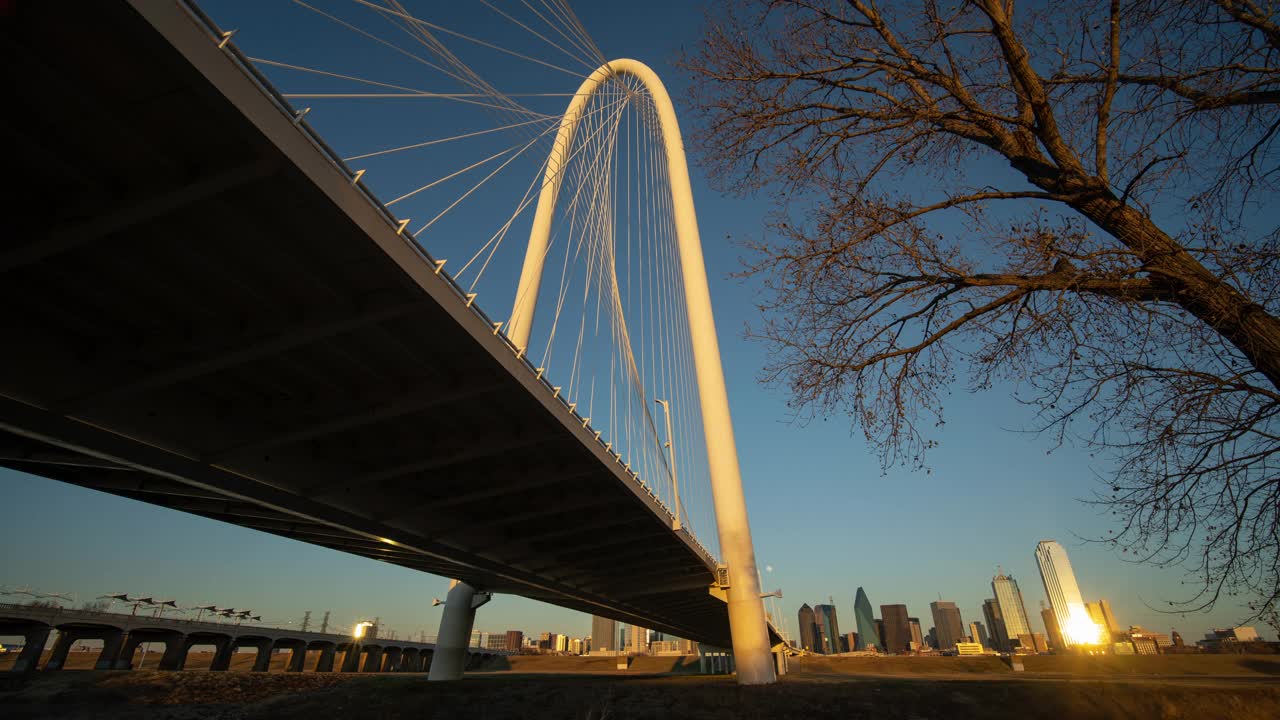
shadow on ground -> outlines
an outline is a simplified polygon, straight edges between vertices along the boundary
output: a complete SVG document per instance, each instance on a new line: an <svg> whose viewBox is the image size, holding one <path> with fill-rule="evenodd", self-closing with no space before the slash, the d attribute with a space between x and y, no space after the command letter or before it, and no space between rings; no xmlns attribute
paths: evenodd
<svg viewBox="0 0 1280 720"><path fill-rule="evenodd" d="M1249 658L1241 661L1241 665L1259 673L1270 675L1280 675L1280 660L1259 659Z"/></svg>

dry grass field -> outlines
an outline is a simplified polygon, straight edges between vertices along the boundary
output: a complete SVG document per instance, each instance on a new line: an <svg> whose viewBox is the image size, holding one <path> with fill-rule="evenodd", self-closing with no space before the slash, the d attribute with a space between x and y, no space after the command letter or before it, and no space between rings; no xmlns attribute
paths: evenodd
<svg viewBox="0 0 1280 720"><path fill-rule="evenodd" d="M516 657L454 683L426 683L423 675L393 675L249 673L78 672L38 673L0 690L0 713L8 720L35 718L173 719L231 718L422 718L634 720L676 718L763 720L829 718L1020 720L1102 718L1270 720L1280 716L1280 659L1268 656L1151 657L1147 658L1036 658L1025 673L1013 673L999 661L986 658L817 658L798 662L780 685L739 688L730 677L693 675L697 663L677 658L642 658L623 673L610 668L613 658Z"/></svg>

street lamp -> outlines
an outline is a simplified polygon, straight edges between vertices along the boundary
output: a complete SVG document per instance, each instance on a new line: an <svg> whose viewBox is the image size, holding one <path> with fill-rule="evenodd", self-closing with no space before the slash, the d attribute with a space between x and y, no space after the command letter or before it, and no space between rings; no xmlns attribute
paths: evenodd
<svg viewBox="0 0 1280 720"><path fill-rule="evenodd" d="M172 608L176 610L179 609L175 600L159 600L152 603L156 609L152 617L162 617L166 608Z"/></svg>
<svg viewBox="0 0 1280 720"><path fill-rule="evenodd" d="M117 593L115 594L108 594L100 596L96 599L109 599L110 601L105 611L106 612L110 612L116 601L130 602L130 599L127 593Z"/></svg>
<svg viewBox="0 0 1280 720"><path fill-rule="evenodd" d="M207 606L198 606L188 609L196 609L198 612L196 622L200 622L204 612L218 613L218 608L214 605L209 605Z"/></svg>
<svg viewBox="0 0 1280 720"><path fill-rule="evenodd" d="M665 445L668 451L671 476L673 485L674 507L674 515L673 530L678 531L682 528L681 517L681 507L678 489L678 483L673 442L672 423L669 402L665 400L655 399L655 403L659 404L664 410L667 438Z"/></svg>

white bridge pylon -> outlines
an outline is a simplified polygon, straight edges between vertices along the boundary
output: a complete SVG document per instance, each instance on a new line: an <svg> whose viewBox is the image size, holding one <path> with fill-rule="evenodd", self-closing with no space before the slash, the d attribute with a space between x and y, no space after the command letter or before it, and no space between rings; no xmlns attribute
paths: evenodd
<svg viewBox="0 0 1280 720"><path fill-rule="evenodd" d="M617 59L600 66L585 80L574 95L560 123L546 168L507 333L510 340L521 352L528 347L558 197L575 132L594 93L612 79L626 74L639 81L651 96L657 114L667 162L673 216L685 294L692 351L701 410L720 551L728 570L727 606L739 684L766 684L776 680L736 447L685 153L673 104L661 80L651 68L634 59Z"/></svg>

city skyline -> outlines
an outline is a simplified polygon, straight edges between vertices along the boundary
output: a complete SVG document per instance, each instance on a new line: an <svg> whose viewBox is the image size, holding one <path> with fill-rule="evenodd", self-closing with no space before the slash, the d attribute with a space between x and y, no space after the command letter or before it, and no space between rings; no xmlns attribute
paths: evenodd
<svg viewBox="0 0 1280 720"><path fill-rule="evenodd" d="M1071 604L1078 614L1072 621L1079 635L1077 639L1064 642L1051 601L1039 600L1039 629L1035 626L1016 578L999 566L989 584L994 598L984 599L978 612L967 617L982 616L982 620L965 621L965 609L956 603L940 599L929 602L934 626L926 637L938 639L941 651L953 647L956 641L976 643L994 650L1010 650L1019 645L1035 650L1048 646L1064 651L1077 644L1105 646L1115 637L1137 627L1140 636L1168 637L1162 633L1144 629L1141 623L1118 620L1107 597ZM868 593L859 585L852 602L858 627L856 648L850 645L848 651L865 649L874 644L879 652L902 653L914 642L921 644L923 630L918 618L910 616L910 606L902 603L881 603L879 618L871 610ZM1075 588L1061 593L1059 597L1083 597L1065 549L1056 540L1041 540L1032 553L1038 567L1050 574L1042 585L1048 595L1049 588ZM809 647L804 640L819 632L818 616L806 602L799 609L797 619L801 632L796 638L801 647ZM1178 635L1175 625L1198 636L1196 615L1168 616L1172 634ZM816 653L831 653L820 645L813 646ZM807 616L812 628L807 635L804 631ZM1080 618L1093 624L1082 629ZM948 645L941 642L944 637L952 638Z"/></svg>

